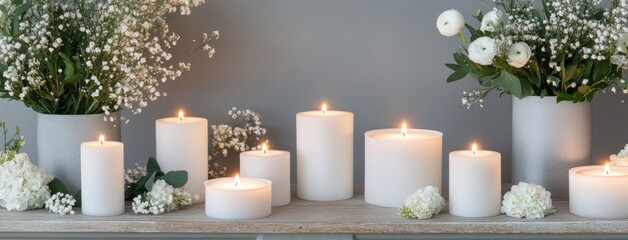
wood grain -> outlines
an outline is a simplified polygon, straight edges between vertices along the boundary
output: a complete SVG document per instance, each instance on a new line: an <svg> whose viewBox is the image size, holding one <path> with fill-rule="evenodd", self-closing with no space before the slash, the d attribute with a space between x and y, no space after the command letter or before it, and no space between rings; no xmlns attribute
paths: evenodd
<svg viewBox="0 0 628 240"><path fill-rule="evenodd" d="M589 219L571 215L568 210L568 202L555 202L558 212L540 220L515 219L503 215L485 218L465 218L453 216L445 212L440 214L429 220L418 220L402 218L396 215L396 209L375 206L364 203L363 194L357 194L354 198L345 201L331 202L311 202L294 198L290 205L274 208L271 216L257 220L231 221L212 219L204 215L204 204L197 204L175 212L157 216L151 215L138 215L133 213L128 206L125 215L110 217L93 217L80 214L64 216L51 214L44 210L35 210L23 212L9 212L0 209L0 232L41 232L62 233L66 232L89 233L237 233L243 234L252 233L291 233L295 234L312 233L390 234L409 234L432 233L459 234L475 233L479 234L498 233L628 233L628 220L613 220Z"/></svg>

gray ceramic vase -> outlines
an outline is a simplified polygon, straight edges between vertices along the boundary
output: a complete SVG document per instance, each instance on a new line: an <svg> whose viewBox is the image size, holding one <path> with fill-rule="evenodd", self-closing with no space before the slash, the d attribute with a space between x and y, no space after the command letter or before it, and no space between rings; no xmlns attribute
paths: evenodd
<svg viewBox="0 0 628 240"><path fill-rule="evenodd" d="M551 192L553 200L566 200L569 196L569 186L568 172L570 168L591 164L591 107L590 103L578 103L564 102L556 103L556 97L527 97L523 99L513 98L512 127L512 183L526 182L541 185Z"/></svg>
<svg viewBox="0 0 628 240"><path fill-rule="evenodd" d="M75 115L59 115L38 113L37 126L37 142L38 160L39 166L45 168L48 173L62 180L72 194L76 193L80 188L80 143L87 141L97 141L100 135L104 135L107 140L111 140L120 141L121 137L120 125L119 122L113 123L109 121L104 121L105 114ZM119 119L119 113L113 113Z"/></svg>

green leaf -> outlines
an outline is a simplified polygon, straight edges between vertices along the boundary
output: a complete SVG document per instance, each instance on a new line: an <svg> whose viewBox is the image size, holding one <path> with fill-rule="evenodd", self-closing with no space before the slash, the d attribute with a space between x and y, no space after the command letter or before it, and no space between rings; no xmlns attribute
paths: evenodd
<svg viewBox="0 0 628 240"><path fill-rule="evenodd" d="M454 72L447 78L447 82L453 82L459 80L463 78L467 75L467 71L464 69L459 69Z"/></svg>
<svg viewBox="0 0 628 240"><path fill-rule="evenodd" d="M454 71L455 71L461 68L459 65L451 63L446 63L445 65L449 68L453 70Z"/></svg>
<svg viewBox="0 0 628 240"><path fill-rule="evenodd" d="M74 208L75 207L81 207L82 203L82 192L80 189L74 196L74 197L76 201Z"/></svg>
<svg viewBox="0 0 628 240"><path fill-rule="evenodd" d="M606 60L602 61L599 61L594 63L593 70L593 81L596 82L600 80L604 79L609 72L611 68L611 66L610 61Z"/></svg>
<svg viewBox="0 0 628 240"><path fill-rule="evenodd" d="M64 184L60 179L56 178L55 178L50 182L48 183L48 187L51 193L51 194L55 194L59 192L66 194L69 194L69 192Z"/></svg>
<svg viewBox="0 0 628 240"><path fill-rule="evenodd" d="M151 191L155 181L155 178L156 172L154 172L149 176L151 177L147 178L146 183L144 184L144 188L145 187L147 191Z"/></svg>
<svg viewBox="0 0 628 240"><path fill-rule="evenodd" d="M592 89L589 86L583 85L579 87L578 88L578 92L583 93L581 94L586 94Z"/></svg>
<svg viewBox="0 0 628 240"><path fill-rule="evenodd" d="M154 157L150 157L147 163L147 170L148 174L149 174L161 171L161 169L157 161Z"/></svg>
<svg viewBox="0 0 628 240"><path fill-rule="evenodd" d="M508 92L514 96L521 98L523 97L522 87L519 78L505 70L502 70L499 78L501 87L503 88L503 90Z"/></svg>
<svg viewBox="0 0 628 240"><path fill-rule="evenodd" d="M170 185L176 188L182 187L187 183L188 179L188 174L185 170L182 170L178 171L171 171L167 173L163 176L163 180Z"/></svg>
<svg viewBox="0 0 628 240"><path fill-rule="evenodd" d="M566 71L563 71L563 77L562 81L566 83L573 77L576 72L577 68L578 67L573 65L568 67L567 67Z"/></svg>

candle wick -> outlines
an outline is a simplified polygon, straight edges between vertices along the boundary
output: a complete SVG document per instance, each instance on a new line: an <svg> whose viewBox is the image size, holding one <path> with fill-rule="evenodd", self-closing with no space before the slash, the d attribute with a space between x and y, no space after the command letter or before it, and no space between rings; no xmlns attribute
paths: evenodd
<svg viewBox="0 0 628 240"><path fill-rule="evenodd" d="M238 186L238 182L236 182L235 184L236 188Z"/></svg>
<svg viewBox="0 0 628 240"><path fill-rule="evenodd" d="M266 154L267 152L266 148L265 150L264 148L263 153Z"/></svg>

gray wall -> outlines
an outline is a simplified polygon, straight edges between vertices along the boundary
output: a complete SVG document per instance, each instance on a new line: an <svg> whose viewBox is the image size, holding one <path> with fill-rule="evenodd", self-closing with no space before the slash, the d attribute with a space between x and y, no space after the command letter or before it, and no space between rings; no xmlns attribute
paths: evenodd
<svg viewBox="0 0 628 240"><path fill-rule="evenodd" d="M169 96L152 103L141 115L130 116L131 122L122 128L127 167L136 162L143 164L148 157L155 155L154 122L157 118L174 116L179 108L183 108L192 115L206 117L212 125L229 121L225 112L233 106L249 108L261 113L274 147L295 152L295 113L319 108L321 101L326 100L332 109L348 110L355 113L355 183L362 183L364 179L364 132L376 128L398 127L401 119L407 119L411 127L439 130L444 133L444 181L447 179L447 155L449 151L465 148L475 139L485 148L503 152L503 179L509 181L511 146L511 97L492 95L483 108L465 109L460 102L461 92L477 85L471 78L449 85L444 81L450 72L443 64L452 61L451 55L459 43L458 39L442 37L435 27L436 18L443 10L454 8L459 9L474 26L478 23L470 15L478 8L488 11L491 7L481 1L355 0L208 0L206 4L193 10L192 16L174 16L171 27L183 35L181 43L189 43L202 32L219 29L222 38L213 45L218 49L215 57L210 60L201 52L190 53L191 45L180 44L175 53L176 59L192 62L192 70L177 81L163 85ZM593 115L594 132L593 147L593 160L598 161L619 150L628 140L628 105L619 102L627 97L608 93L595 98ZM28 142L25 151L36 159L35 133L36 115L21 103L0 100L0 120L23 126ZM293 156L293 181L295 177L295 160Z"/></svg>

